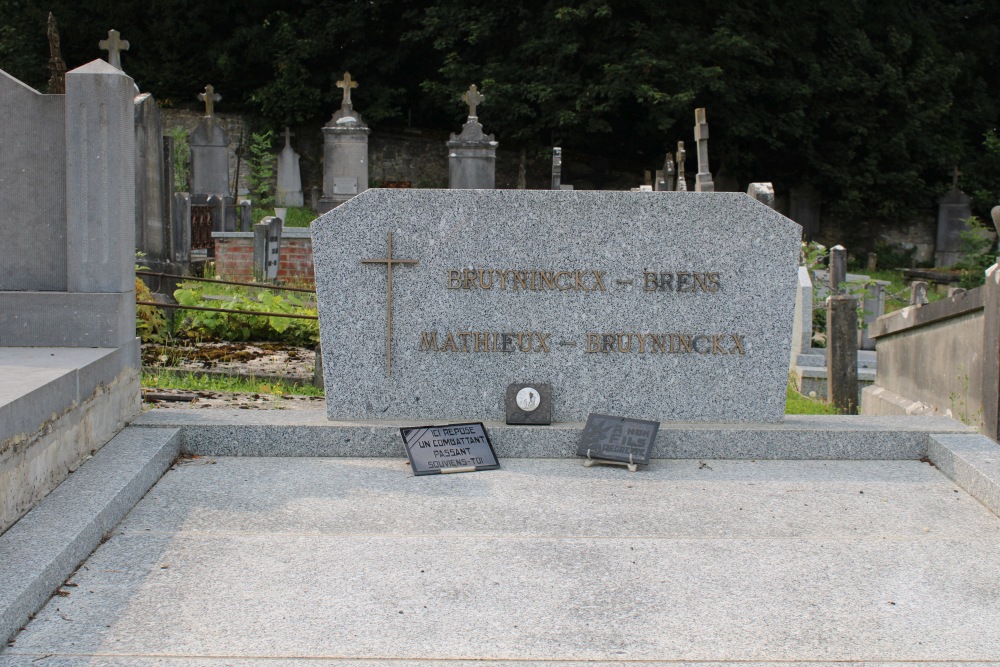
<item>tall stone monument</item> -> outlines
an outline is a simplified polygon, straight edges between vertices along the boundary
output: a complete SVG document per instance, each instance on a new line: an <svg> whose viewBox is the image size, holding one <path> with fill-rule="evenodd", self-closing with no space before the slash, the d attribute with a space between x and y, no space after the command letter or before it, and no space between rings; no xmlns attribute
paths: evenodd
<svg viewBox="0 0 1000 667"><path fill-rule="evenodd" d="M553 147L551 189L554 190L561 190L562 166L562 151L561 147Z"/></svg>
<svg viewBox="0 0 1000 667"><path fill-rule="evenodd" d="M961 173L956 166L953 173L953 183L950 191L939 199L939 209L935 253L935 267L942 267L953 266L961 257L961 234L969 229L967 221L972 215L971 204L971 198L958 188L958 179Z"/></svg>
<svg viewBox="0 0 1000 667"><path fill-rule="evenodd" d="M205 104L205 116L188 138L191 151L191 195L228 195L230 190L229 181L229 160L228 153L229 139L223 127L214 116L214 103L222 100L222 96L214 92L214 87L209 84L202 93L198 93L198 99Z"/></svg>
<svg viewBox="0 0 1000 667"><path fill-rule="evenodd" d="M493 135L486 135L477 117L477 106L485 100L485 96L481 94L473 83L462 98L469 108L469 116L459 135L452 134L450 140L446 143L449 153L449 189L495 189L495 163L498 144Z"/></svg>
<svg viewBox="0 0 1000 667"><path fill-rule="evenodd" d="M677 147L676 158L677 183L676 190L679 191L688 191L685 171L686 151L685 146L683 141L678 141Z"/></svg>
<svg viewBox="0 0 1000 667"><path fill-rule="evenodd" d="M287 126L284 133L285 145L277 159L277 182L276 205L280 207L300 207L304 205L304 195L302 190L300 169L299 164L301 156L291 147L290 139L293 134Z"/></svg>
<svg viewBox="0 0 1000 667"><path fill-rule="evenodd" d="M709 168L708 149L709 130L706 118L706 111L703 107L695 110L696 122L694 130L697 146L698 171L696 175L695 188L696 192L714 192L714 182Z"/></svg>
<svg viewBox="0 0 1000 667"><path fill-rule="evenodd" d="M368 189L368 137L370 130L359 113L353 109L351 90L358 87L358 83L352 79L349 72L345 72L343 78L335 84L343 90L342 105L322 129L324 136L324 159L323 194L319 201L319 212L326 212Z"/></svg>

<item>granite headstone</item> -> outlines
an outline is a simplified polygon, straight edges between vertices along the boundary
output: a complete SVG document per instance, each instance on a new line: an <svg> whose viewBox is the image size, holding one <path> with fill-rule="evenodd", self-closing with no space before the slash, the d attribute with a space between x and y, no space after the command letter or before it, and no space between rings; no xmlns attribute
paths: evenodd
<svg viewBox="0 0 1000 667"><path fill-rule="evenodd" d="M284 133L285 144L278 157L277 164L277 177L276 202L278 206L289 207L300 207L304 205L304 194L302 190L300 167L300 156L291 146L290 141L292 134L287 126Z"/></svg>
<svg viewBox="0 0 1000 667"><path fill-rule="evenodd" d="M566 191L371 190L319 218L312 227L328 416L334 420L375 419L503 420L505 387L528 378L553 386L552 422L583 421L591 411L654 420L773 422L783 420L800 236L798 225L742 193L642 193Z"/></svg>

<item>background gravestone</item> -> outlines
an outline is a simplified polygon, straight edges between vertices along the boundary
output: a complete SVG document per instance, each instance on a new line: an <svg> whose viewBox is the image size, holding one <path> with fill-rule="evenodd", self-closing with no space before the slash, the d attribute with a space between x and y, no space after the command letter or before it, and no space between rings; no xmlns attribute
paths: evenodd
<svg viewBox="0 0 1000 667"><path fill-rule="evenodd" d="M961 258L961 233L969 230L967 219L972 216L971 203L971 198L957 187L957 173L952 189L945 195L939 199L939 207L935 253L935 267L941 267L954 266Z"/></svg>
<svg viewBox="0 0 1000 667"><path fill-rule="evenodd" d="M277 164L277 174L276 205L280 207L300 207L304 205L304 197L302 189L300 167L300 155L291 147L290 139L293 135L286 126L284 134L285 144L278 157Z"/></svg>
<svg viewBox="0 0 1000 667"><path fill-rule="evenodd" d="M229 139L221 123L217 122L214 116L214 102L221 100L221 96L215 93L213 88L210 84L203 93L199 94L199 99L206 104L206 114L189 136L189 143L191 151L191 195L228 195L230 191L229 178L229 162L228 153Z"/></svg>
<svg viewBox="0 0 1000 667"><path fill-rule="evenodd" d="M583 421L591 411L654 420L777 422L784 414L801 228L791 221L742 193L641 193L568 191L402 190L375 189L322 216L312 227L328 416L333 419L503 420L505 389L514 382L549 383L553 388L553 421Z"/></svg>
<svg viewBox="0 0 1000 667"><path fill-rule="evenodd" d="M344 77L336 83L343 91L342 105L322 129L324 137L323 194L319 201L319 212L328 211L368 188L368 137L370 130L359 113L352 108L351 91L359 86L351 77L350 72L345 72Z"/></svg>
<svg viewBox="0 0 1000 667"><path fill-rule="evenodd" d="M474 84L462 97L469 108L469 116L459 135L452 134L450 140L446 143L449 154L449 189L495 189L495 163L498 144L492 135L486 135L477 117L477 106L485 100L485 96L479 93ZM560 184L561 182L561 158L560 160Z"/></svg>
<svg viewBox="0 0 1000 667"><path fill-rule="evenodd" d="M144 93L134 98L135 142L135 221L136 249L144 253L143 263L157 270L172 260L172 252L170 220L170 203L173 198L173 181L172 160L166 160L162 118L152 94Z"/></svg>
<svg viewBox="0 0 1000 667"><path fill-rule="evenodd" d="M259 282L273 282L277 280L280 262L280 247L283 222L281 218L269 215L254 227L253 267L254 279Z"/></svg>

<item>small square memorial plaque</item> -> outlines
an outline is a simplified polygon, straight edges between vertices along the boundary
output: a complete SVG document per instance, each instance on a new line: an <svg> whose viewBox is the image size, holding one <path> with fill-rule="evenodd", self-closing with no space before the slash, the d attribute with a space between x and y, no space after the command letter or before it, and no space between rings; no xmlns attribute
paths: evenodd
<svg viewBox="0 0 1000 667"><path fill-rule="evenodd" d="M416 427L408 427L400 429L404 444L414 475L463 472L496 469L500 467L488 436L482 423L463 423L436 426Z"/></svg>
<svg viewBox="0 0 1000 667"><path fill-rule="evenodd" d="M589 458L637 464L648 465L652 448L655 442L659 426L659 422L590 413L578 447L578 455Z"/></svg>
<svg viewBox="0 0 1000 667"><path fill-rule="evenodd" d="M542 383L515 383L508 386L505 400L506 424L511 425L551 425L551 385Z"/></svg>

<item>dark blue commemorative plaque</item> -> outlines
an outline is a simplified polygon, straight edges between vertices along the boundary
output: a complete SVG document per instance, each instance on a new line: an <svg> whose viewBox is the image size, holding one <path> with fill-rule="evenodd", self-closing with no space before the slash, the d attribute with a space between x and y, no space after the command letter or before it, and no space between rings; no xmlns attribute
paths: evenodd
<svg viewBox="0 0 1000 667"><path fill-rule="evenodd" d="M433 426L400 428L406 452L414 475L423 475L496 469L500 467L491 443L482 422Z"/></svg>
<svg viewBox="0 0 1000 667"><path fill-rule="evenodd" d="M577 455L589 458L638 465L648 465L660 424L658 422L590 413L578 447Z"/></svg>

